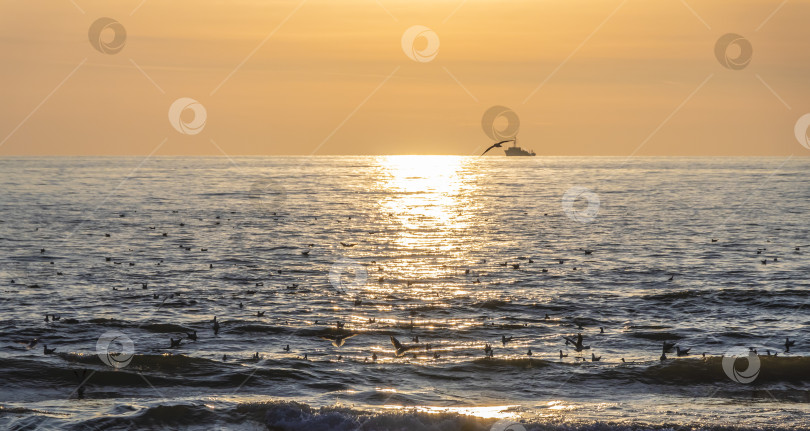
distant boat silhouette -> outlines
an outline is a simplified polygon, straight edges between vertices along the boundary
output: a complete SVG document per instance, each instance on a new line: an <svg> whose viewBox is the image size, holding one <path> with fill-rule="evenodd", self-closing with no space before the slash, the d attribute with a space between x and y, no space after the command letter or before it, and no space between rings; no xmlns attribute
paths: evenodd
<svg viewBox="0 0 810 431"><path fill-rule="evenodd" d="M518 146L517 145L517 135L513 139L513 145L504 149L506 156L536 156L535 151L527 151Z"/></svg>

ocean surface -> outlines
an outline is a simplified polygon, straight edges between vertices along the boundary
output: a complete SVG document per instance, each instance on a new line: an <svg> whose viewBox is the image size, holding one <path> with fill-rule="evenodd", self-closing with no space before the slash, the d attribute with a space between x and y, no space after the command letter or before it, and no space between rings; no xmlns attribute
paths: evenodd
<svg viewBox="0 0 810 431"><path fill-rule="evenodd" d="M0 429L45 429L432 430L810 429L810 161L806 158L618 158L393 156L389 157L43 158L0 158ZM688 356L662 352L665 340L690 351ZM563 337L576 338L579 333L588 349L578 350ZM398 357L390 337L404 345ZM797 341L787 352L784 338Z"/></svg>

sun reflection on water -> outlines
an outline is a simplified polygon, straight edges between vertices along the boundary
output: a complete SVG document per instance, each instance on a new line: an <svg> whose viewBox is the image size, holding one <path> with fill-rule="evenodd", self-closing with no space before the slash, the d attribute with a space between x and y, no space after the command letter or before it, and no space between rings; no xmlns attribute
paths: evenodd
<svg viewBox="0 0 810 431"><path fill-rule="evenodd" d="M481 185L482 176L476 166L478 162L475 158L452 156L389 156L376 159L378 165L374 186L381 197L377 204L379 213L385 217L388 228L385 248L390 258L384 269L386 279L390 277L406 285L408 294L414 297L429 298L444 304L446 299L463 293L463 286L447 283L448 279L457 277L469 260L472 252L477 246L476 213L481 204L476 195ZM435 285L440 279L444 288L442 292L436 292Z"/></svg>
<svg viewBox="0 0 810 431"><path fill-rule="evenodd" d="M504 405L498 406L476 406L454 407L422 406L407 406L387 405L382 408L393 410L412 411L435 414L444 413L453 413L463 415L472 416L484 419L514 419L520 416L513 411L517 406Z"/></svg>
<svg viewBox="0 0 810 431"><path fill-rule="evenodd" d="M460 233L471 226L471 218L467 210L472 204L472 198L477 188L477 176L470 168L474 161L464 157L444 156L391 156L379 159L380 167L380 176L379 187L388 193L380 203L380 208L383 213L389 214L399 226L396 244L409 249L427 249L450 250L454 247L454 239Z"/></svg>

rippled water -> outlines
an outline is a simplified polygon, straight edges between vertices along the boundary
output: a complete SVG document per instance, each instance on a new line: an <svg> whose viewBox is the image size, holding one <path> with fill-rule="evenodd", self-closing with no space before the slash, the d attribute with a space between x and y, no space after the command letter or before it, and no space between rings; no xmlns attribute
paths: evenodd
<svg viewBox="0 0 810 431"><path fill-rule="evenodd" d="M808 358L810 222L810 161L805 159L687 158L543 158L395 156L387 157L162 158L9 158L0 160L0 285L2 289L0 426L13 429L125 429L190 427L196 429L488 429L496 419L522 420L524 428L589 427L810 427L810 362ZM721 354L745 371L748 346L759 351L759 373L751 384L735 382L724 372ZM691 356L659 360L665 339L691 349ZM561 337L579 333L590 348L579 353ZM396 357L390 336L416 348ZM323 338L355 334L338 348ZM119 337L114 343L98 343L109 330ZM130 341L134 357L116 355ZM799 340L785 353L784 337ZM170 339L184 338L179 347L170 348ZM485 358L485 344L493 347L493 358ZM212 320L215 315L221 328L215 336Z"/></svg>

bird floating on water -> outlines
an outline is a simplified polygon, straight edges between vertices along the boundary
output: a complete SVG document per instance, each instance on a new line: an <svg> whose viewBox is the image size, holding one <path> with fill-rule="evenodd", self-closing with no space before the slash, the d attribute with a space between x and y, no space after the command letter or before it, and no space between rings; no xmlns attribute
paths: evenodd
<svg viewBox="0 0 810 431"><path fill-rule="evenodd" d="M220 325L218 321L216 316L214 316L213 323L213 328L215 335L218 335L218 333L220 329Z"/></svg>

